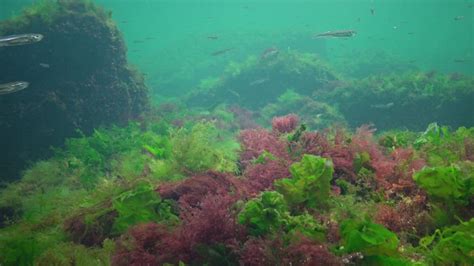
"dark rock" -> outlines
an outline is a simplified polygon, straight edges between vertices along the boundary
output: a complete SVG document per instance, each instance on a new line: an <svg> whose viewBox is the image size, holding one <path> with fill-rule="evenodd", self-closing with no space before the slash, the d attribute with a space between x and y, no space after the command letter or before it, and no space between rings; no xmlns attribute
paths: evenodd
<svg viewBox="0 0 474 266"><path fill-rule="evenodd" d="M100 125L115 124L123 124L139 115L148 105L148 92L142 77L127 65L126 47L122 36L108 14L98 7L80 0L61 1L39 4L30 8L18 17L0 23L0 35L6 35L26 33L41 33L45 39L35 44L0 48L0 84L15 81L26 81L31 84L28 88L12 94L0 95L0 179L14 179L25 166L27 162L40 159L50 155L50 146L60 146L65 138L75 136L79 130L87 134Z"/></svg>

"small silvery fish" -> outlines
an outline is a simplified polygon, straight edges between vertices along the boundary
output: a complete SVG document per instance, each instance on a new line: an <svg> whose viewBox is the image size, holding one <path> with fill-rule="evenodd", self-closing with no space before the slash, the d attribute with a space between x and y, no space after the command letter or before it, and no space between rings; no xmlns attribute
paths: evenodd
<svg viewBox="0 0 474 266"><path fill-rule="evenodd" d="M341 31L330 31L323 33L317 34L313 37L315 38L324 37L352 37L356 35L356 31L352 30L343 30Z"/></svg>
<svg viewBox="0 0 474 266"><path fill-rule="evenodd" d="M0 84L0 95L13 93L24 89L28 87L29 85L29 83L24 81L16 81L14 82Z"/></svg>
<svg viewBox="0 0 474 266"><path fill-rule="evenodd" d="M258 79L253 81L249 83L249 86L253 86L262 84L268 81L270 79L266 78L261 78L263 79Z"/></svg>
<svg viewBox="0 0 474 266"><path fill-rule="evenodd" d="M374 104L370 106L371 108L380 109L389 109L393 107L394 105L394 103L392 102L388 102L390 103L382 104Z"/></svg>
<svg viewBox="0 0 474 266"><path fill-rule="evenodd" d="M219 50L212 53L211 55L214 56L220 55L228 52L234 49L235 48L226 48L228 49Z"/></svg>
<svg viewBox="0 0 474 266"><path fill-rule="evenodd" d="M18 35L0 36L0 47L9 46L16 46L30 44L38 42L42 40L43 39L43 35L39 34L20 34Z"/></svg>
<svg viewBox="0 0 474 266"><path fill-rule="evenodd" d="M260 55L261 60L265 60L266 59L275 57L279 54L279 50L275 47L272 47L268 48L262 52L261 57Z"/></svg>

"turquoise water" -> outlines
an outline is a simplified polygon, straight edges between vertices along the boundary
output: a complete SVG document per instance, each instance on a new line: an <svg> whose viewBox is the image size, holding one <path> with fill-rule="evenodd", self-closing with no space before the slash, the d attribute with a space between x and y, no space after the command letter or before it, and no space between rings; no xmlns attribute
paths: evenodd
<svg viewBox="0 0 474 266"><path fill-rule="evenodd" d="M474 265L474 44L474 0L269 1L49 0L0 0L0 266L19 265L427 265ZM335 38L323 36L330 31L339 31Z"/></svg>
<svg viewBox="0 0 474 266"><path fill-rule="evenodd" d="M97 0L96 2L112 12L114 19L123 33L128 47L128 59L146 74L148 84L154 94L178 96L198 85L201 79L219 76L229 61L242 61L251 55L258 55L266 48L276 46L281 50L290 49L321 54L329 63L343 60L358 60L365 57L375 57L379 54L387 54L400 61L414 65L422 70L474 74L473 11L473 1L459 0L443 0L335 1L169 1L151 0L147 1ZM315 33L347 29L357 30L357 37L349 39L311 39ZM32 1L3 0L0 12L0 18L5 18L17 12ZM229 48L235 49L220 56L209 56L212 52ZM215 35L218 39L208 39Z"/></svg>

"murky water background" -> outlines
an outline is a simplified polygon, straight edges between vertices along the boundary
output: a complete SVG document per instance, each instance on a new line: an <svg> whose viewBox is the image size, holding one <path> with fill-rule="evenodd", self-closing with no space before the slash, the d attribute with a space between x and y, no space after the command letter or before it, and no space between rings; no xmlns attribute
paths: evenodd
<svg viewBox="0 0 474 266"><path fill-rule="evenodd" d="M129 59L146 74L148 84L152 89L154 95L177 96L197 86L200 80L212 76L219 76L230 60L243 61L250 55L259 55L266 48L274 46L281 50L290 49L318 53L337 68L340 61L349 60L353 61L390 56L394 60L416 66L422 70L433 70L444 72L474 73L473 16L473 2L464 0L442 0L336 1L181 1L142 0L138 1L113 0L96 0L99 4L112 11L113 17L126 38ZM349 39L311 39L315 33L346 29L357 30L357 37ZM0 11L1 19L17 14L22 7L28 5L31 1L2 0ZM211 56L212 51L235 48L221 56Z"/></svg>

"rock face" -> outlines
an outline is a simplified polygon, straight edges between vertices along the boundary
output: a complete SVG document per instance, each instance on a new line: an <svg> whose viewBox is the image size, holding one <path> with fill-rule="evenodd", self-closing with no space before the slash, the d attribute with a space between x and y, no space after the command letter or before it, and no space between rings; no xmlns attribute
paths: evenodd
<svg viewBox="0 0 474 266"><path fill-rule="evenodd" d="M42 2L24 11L22 15L11 20L0 22L0 36L25 33L41 33L45 39L35 44L0 48L0 84L15 81L26 81L30 83L29 87L16 93L0 95L0 181L16 178L27 162L43 158L51 153L50 146L60 146L66 137L75 136L79 130L87 134L100 125L115 124L122 124L138 115L148 107L148 93L142 77L127 65L126 49L122 36L111 19L109 14L88 2L79 0Z"/></svg>
<svg viewBox="0 0 474 266"><path fill-rule="evenodd" d="M230 63L224 73L218 81L211 82L205 86L201 86L197 92L190 95L187 100L187 105L203 107L214 106L222 103L235 104L253 110L263 107L267 104L275 102L286 90L291 89L302 95L309 96L316 91L329 89L340 80L337 76L317 55L292 51L286 51L284 52L275 52L270 56L250 57L245 61L241 63Z"/></svg>

